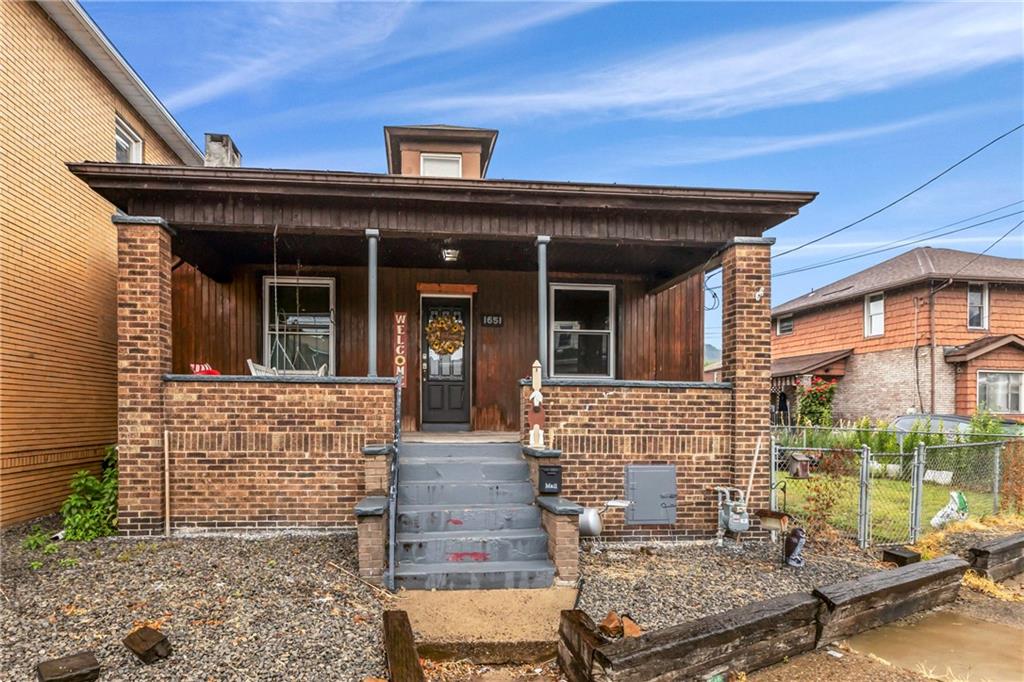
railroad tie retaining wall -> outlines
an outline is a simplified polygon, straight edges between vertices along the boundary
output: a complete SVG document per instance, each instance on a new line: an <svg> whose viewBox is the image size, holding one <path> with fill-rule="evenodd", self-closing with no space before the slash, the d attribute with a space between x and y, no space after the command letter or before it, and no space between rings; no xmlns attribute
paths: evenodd
<svg viewBox="0 0 1024 682"><path fill-rule="evenodd" d="M747 672L767 666L842 638L954 600L968 562L952 554L941 558L881 572L815 590L812 594L796 593L754 603L719 614L648 633L637 638L609 641L584 612L576 610L563 611L559 630L559 664L570 682L702 679L730 671Z"/></svg>
<svg viewBox="0 0 1024 682"><path fill-rule="evenodd" d="M982 575L996 581L1011 577L1024 572L1024 533L1019 533L1008 537L994 540L977 545L969 550L970 556L971 568Z"/></svg>

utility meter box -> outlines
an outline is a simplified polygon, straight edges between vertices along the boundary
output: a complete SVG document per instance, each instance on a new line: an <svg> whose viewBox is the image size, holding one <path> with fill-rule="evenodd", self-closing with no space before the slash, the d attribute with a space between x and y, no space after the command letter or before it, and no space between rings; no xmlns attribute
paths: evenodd
<svg viewBox="0 0 1024 682"><path fill-rule="evenodd" d="M542 494L557 494L561 493L562 487L562 469L561 465L540 465L538 468L539 472L538 479L538 492Z"/></svg>

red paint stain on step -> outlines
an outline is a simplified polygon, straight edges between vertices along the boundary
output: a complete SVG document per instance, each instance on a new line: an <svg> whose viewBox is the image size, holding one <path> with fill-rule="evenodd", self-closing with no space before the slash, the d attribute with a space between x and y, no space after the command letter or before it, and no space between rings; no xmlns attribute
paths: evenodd
<svg viewBox="0 0 1024 682"><path fill-rule="evenodd" d="M459 519L452 518L447 521L447 523L454 525L463 525L463 520Z"/></svg>
<svg viewBox="0 0 1024 682"><path fill-rule="evenodd" d="M457 552L449 554L448 560L451 562L474 561L478 562L487 561L490 555L486 552Z"/></svg>

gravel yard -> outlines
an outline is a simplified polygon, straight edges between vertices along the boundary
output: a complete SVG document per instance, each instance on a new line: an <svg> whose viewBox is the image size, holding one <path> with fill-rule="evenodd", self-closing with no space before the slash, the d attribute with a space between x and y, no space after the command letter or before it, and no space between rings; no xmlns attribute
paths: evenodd
<svg viewBox="0 0 1024 682"><path fill-rule="evenodd" d="M88 543L59 543L57 553L23 549L22 542L31 529L24 526L3 532L0 611L0 678L16 680L35 679L34 666L42 660L93 649L103 668L103 680L229 680L272 679L360 681L369 676L386 676L381 644L382 596L329 563L356 572L356 544L354 535L343 534L252 538L232 537L135 540L106 539ZM169 659L146 667L120 643L134 626L157 625L170 639L174 652ZM41 561L44 566L33 569L29 564Z"/></svg>
<svg viewBox="0 0 1024 682"><path fill-rule="evenodd" d="M852 547L832 542L825 547L808 544L804 551L806 565L799 569L780 566L780 548L778 544L750 542L739 546L727 541L726 546L652 544L631 549L606 545L599 554L582 552L581 567L584 579L578 606L599 623L610 610L629 615L646 630L662 628L727 610L758 600L811 589L817 586L852 578L877 570L883 566Z"/></svg>

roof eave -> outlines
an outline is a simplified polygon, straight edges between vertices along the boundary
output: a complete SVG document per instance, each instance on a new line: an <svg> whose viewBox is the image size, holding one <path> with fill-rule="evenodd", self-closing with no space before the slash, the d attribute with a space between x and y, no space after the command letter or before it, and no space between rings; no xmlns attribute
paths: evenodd
<svg viewBox="0 0 1024 682"><path fill-rule="evenodd" d="M40 6L89 60L130 104L146 122L187 166L203 166L203 155L192 140L79 4L74 0L36 0Z"/></svg>

